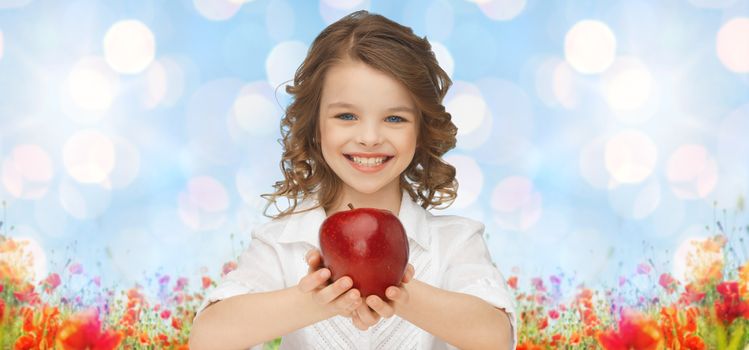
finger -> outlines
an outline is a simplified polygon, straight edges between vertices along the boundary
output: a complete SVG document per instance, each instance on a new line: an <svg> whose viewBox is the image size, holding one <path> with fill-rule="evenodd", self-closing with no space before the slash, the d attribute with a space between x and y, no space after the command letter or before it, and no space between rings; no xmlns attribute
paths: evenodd
<svg viewBox="0 0 749 350"><path fill-rule="evenodd" d="M384 301L377 295L372 295L366 298L366 304L369 306L380 316L384 318L389 318L393 316L394 312L393 307Z"/></svg>
<svg viewBox="0 0 749 350"><path fill-rule="evenodd" d="M299 289L303 292L310 292L322 285L327 281L330 276L330 270L324 268L312 273L307 275L301 279L298 285Z"/></svg>
<svg viewBox="0 0 749 350"><path fill-rule="evenodd" d="M405 283L407 283L411 281L412 280L415 273L415 268L410 263L408 264L407 265L406 270L405 270L402 282Z"/></svg>
<svg viewBox="0 0 749 350"><path fill-rule="evenodd" d="M364 303L356 309L359 317L362 322L369 327L375 325L379 321L380 317L377 313L370 309L368 305Z"/></svg>
<svg viewBox="0 0 749 350"><path fill-rule="evenodd" d="M305 260L307 263L309 267L308 269L308 273L318 270L321 264L321 256L318 250L316 249L311 249L307 254L305 258Z"/></svg>
<svg viewBox="0 0 749 350"><path fill-rule="evenodd" d="M408 299L408 294L405 288L401 288L392 286L386 290L386 297L390 300L394 302L406 302Z"/></svg>
<svg viewBox="0 0 749 350"><path fill-rule="evenodd" d="M351 278L347 276L343 276L337 280L333 283L327 286L317 293L319 300L321 304L326 304L330 303L337 298L347 291L353 286L353 282Z"/></svg>
<svg viewBox="0 0 749 350"><path fill-rule="evenodd" d="M341 314L349 314L352 312L361 304L362 300L360 293L357 289L351 288L344 294L339 297L336 301L339 309L342 310Z"/></svg>

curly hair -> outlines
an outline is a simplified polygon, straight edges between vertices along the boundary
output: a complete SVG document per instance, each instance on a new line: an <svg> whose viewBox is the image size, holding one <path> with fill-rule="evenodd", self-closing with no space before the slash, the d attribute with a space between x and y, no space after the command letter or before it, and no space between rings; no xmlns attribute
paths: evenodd
<svg viewBox="0 0 749 350"><path fill-rule="evenodd" d="M424 208L447 208L456 199L458 186L455 168L440 157L455 146L457 129L441 102L453 82L439 65L427 39L416 36L411 29L382 16L362 10L350 14L325 28L314 40L303 62L296 71L292 86L286 86L286 92L294 97L292 103L287 107L281 123L281 143L283 150L280 166L284 179L275 183L275 192L261 196L269 201L265 211L267 217L280 218L295 212L299 201L317 194L319 204L304 211L320 207L327 208L335 201L342 182L323 159L320 142L319 112L324 76L330 67L347 59L358 60L392 77L407 88L416 105L419 121L416 151L413 159L400 178L400 187L408 192L411 198ZM276 202L279 197L285 197L290 205L276 215L267 215L268 207Z"/></svg>

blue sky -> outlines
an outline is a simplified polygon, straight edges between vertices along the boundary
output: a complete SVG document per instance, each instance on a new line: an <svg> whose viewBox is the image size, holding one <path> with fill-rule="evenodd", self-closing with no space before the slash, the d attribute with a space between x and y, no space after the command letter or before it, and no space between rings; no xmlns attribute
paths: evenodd
<svg viewBox="0 0 749 350"><path fill-rule="evenodd" d="M646 1L400 1L396 2L340 1L227 0L98 2L94 1L0 0L0 198L7 203L7 222L15 226L12 236L33 239L39 271L53 271L70 259L81 262L87 274L100 275L105 284L131 285L155 273L197 278L204 273L217 275L222 264L238 255L253 226L263 222L261 195L279 178L278 123L289 98L279 86L291 78L312 40L328 23L361 7L398 21L430 40L441 64L455 83L444 102L459 128L458 146L445 157L457 167L461 187L458 201L451 208L433 213L463 215L485 222L489 249L504 275L538 276L562 272L589 283L609 283L634 272L637 265L652 257L660 271L680 272L679 251L688 239L716 233L704 228L723 213L736 225L747 225L746 211L733 215L739 198L747 198L749 188L749 56L749 2L736 0Z"/></svg>

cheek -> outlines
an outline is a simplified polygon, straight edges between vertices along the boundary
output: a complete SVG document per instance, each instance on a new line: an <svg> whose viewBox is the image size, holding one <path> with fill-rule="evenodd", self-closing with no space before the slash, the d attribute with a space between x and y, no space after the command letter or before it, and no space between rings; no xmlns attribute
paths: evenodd
<svg viewBox="0 0 749 350"><path fill-rule="evenodd" d="M339 148L342 146L340 138L341 138L340 133L337 133L329 127L324 126L326 125L321 125L320 140L320 146L324 157L328 158L327 157L333 153L337 153Z"/></svg>
<svg viewBox="0 0 749 350"><path fill-rule="evenodd" d="M408 153L412 155L414 154L417 147L418 140L418 136L416 132L415 131L411 131L407 137L405 138L403 147Z"/></svg>

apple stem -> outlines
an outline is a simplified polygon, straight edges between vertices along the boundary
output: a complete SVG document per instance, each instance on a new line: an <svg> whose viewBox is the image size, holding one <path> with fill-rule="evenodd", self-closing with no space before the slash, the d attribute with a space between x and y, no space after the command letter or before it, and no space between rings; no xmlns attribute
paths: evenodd
<svg viewBox="0 0 749 350"><path fill-rule="evenodd" d="M347 206L352 210L354 210L354 206L350 203L348 203Z"/></svg>

